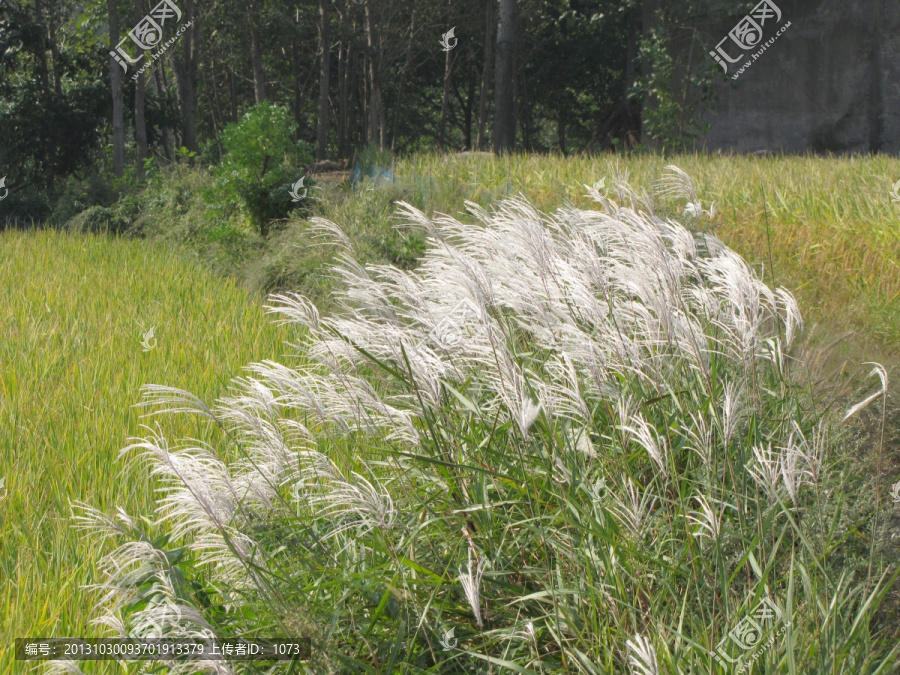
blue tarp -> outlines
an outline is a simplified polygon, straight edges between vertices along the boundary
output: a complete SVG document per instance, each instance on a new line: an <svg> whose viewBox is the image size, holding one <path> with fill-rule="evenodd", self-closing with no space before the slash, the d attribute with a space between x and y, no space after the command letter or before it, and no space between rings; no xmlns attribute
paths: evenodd
<svg viewBox="0 0 900 675"><path fill-rule="evenodd" d="M356 186L364 177L371 179L374 184L378 185L389 182L394 183L394 177L393 170L389 168L376 166L370 167L364 175L358 163L356 162L350 176L350 182L352 186Z"/></svg>

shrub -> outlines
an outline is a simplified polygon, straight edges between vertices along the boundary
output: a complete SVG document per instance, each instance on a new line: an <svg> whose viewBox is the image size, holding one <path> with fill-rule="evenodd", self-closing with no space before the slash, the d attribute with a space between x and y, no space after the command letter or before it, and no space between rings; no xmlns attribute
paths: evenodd
<svg viewBox="0 0 900 675"><path fill-rule="evenodd" d="M66 223L83 211L92 206L111 207L120 196L120 190L112 183L101 175L93 174L82 179L70 177L67 181L62 193L56 201L49 219L52 223L59 225Z"/></svg>
<svg viewBox="0 0 900 675"><path fill-rule="evenodd" d="M33 188L21 190L10 189L11 181L7 181L6 189L10 191L2 202L0 200L0 230L7 228L26 228L41 224L46 221L52 210L45 192Z"/></svg>
<svg viewBox="0 0 900 675"><path fill-rule="evenodd" d="M107 207L96 205L87 208L65 222L64 228L73 232L97 234L119 234L140 235L140 230L133 225L140 214L142 202L139 194L131 193L123 196L111 206Z"/></svg>
<svg viewBox="0 0 900 675"><path fill-rule="evenodd" d="M292 140L296 127L287 108L264 102L247 112L239 123L228 125L223 134L223 145L226 153L221 163L214 171L217 180L216 189L208 193L208 202L222 206L222 200L239 204L263 236L267 236L270 221L286 217L298 204L292 201L289 195L290 187L304 174L299 165L312 160L307 144L295 144ZM303 202L303 208L309 207Z"/></svg>
<svg viewBox="0 0 900 675"><path fill-rule="evenodd" d="M166 488L153 524L87 510L86 525L127 540L107 558L103 620L138 636L151 623L165 634L310 635L314 644L313 671L444 672L722 672L718 662L755 658L764 671L884 673L897 665L897 641L869 623L898 572L850 534L870 516L863 475L850 471L842 428L798 385L791 347L802 326L799 311L789 291L768 288L740 257L711 235L694 235L672 219L664 221L622 181L615 182L615 200L590 187L599 211L566 207L548 217L520 197L504 201L493 213L469 203L474 225L400 205L407 220L429 232L428 249L417 270L358 265L350 241L331 223L317 219L315 226L342 247L343 312L326 319L303 296L273 295L269 310L299 328L304 360L293 367L269 361L253 365L232 394L211 408L182 390L148 385L146 403L159 412L190 412L208 418L224 431L220 445L171 447L158 428L123 451L146 463ZM704 216L687 177L675 169L659 192L689 197L688 217ZM742 651L735 635L755 647L763 640L771 632L771 647Z"/></svg>

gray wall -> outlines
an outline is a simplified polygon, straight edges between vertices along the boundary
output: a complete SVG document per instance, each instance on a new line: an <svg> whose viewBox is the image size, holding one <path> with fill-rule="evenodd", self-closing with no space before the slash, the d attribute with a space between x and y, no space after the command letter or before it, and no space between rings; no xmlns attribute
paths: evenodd
<svg viewBox="0 0 900 675"><path fill-rule="evenodd" d="M734 82L731 77L749 56L730 66L727 81L718 87L718 101L715 110L705 115L712 127L703 144L708 148L750 152L765 150L791 152L881 152L900 153L900 0L774 0L783 13L781 23L764 26L763 44L789 21L792 25ZM710 46L711 50L733 25L722 28ZM740 53L735 46L725 46L733 57Z"/></svg>

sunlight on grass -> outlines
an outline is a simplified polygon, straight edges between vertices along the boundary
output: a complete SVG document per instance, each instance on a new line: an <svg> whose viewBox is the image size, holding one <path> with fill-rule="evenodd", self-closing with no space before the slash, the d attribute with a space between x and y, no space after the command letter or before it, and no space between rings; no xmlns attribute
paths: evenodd
<svg viewBox="0 0 900 675"><path fill-rule="evenodd" d="M145 476L123 471L117 455L129 436L139 434L139 387L149 382L188 387L210 401L223 394L229 382L250 360L284 354L283 338L252 299L232 281L215 277L198 265L185 263L164 249L140 241L64 235L55 231L5 232L0 237L0 321L5 339L0 342L0 476L5 476L6 498L0 501L0 641L0 672L13 672L13 640L17 637L98 637L102 631L88 624L95 595L79 587L100 581L95 565L104 551L70 527L70 502L80 499L111 512L118 504L136 513L150 513L152 490ZM163 428L178 430L181 436L203 438L203 432L191 418L160 420ZM147 352L141 347L142 334L155 325L156 346ZM95 672L121 672L113 662L94 662Z"/></svg>

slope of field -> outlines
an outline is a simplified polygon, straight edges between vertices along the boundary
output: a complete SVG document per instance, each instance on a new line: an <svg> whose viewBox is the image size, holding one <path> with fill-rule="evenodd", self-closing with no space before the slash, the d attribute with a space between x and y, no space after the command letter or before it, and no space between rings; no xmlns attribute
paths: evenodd
<svg viewBox="0 0 900 675"><path fill-rule="evenodd" d="M100 629L89 625L94 594L81 586L101 581L96 564L104 548L71 527L70 503L81 500L110 513L119 505L135 515L148 513L152 487L138 468L127 468L117 455L130 436L139 434L141 423L156 424L154 419L139 419L141 411L134 408L142 384L155 383L184 387L210 402L220 395L244 365L261 358L283 356L283 335L275 330L256 299L250 298L231 281L217 278L199 265L185 262L167 250L142 241L67 235L52 231L0 233L0 441L0 476L5 478L5 490L0 492L0 673L25 672L23 664L14 664L12 646L15 637L100 636ZM158 422L179 437L203 437L192 418L167 419ZM121 672L114 662L94 662L94 672ZM154 333L145 352L141 339L152 326Z"/></svg>

